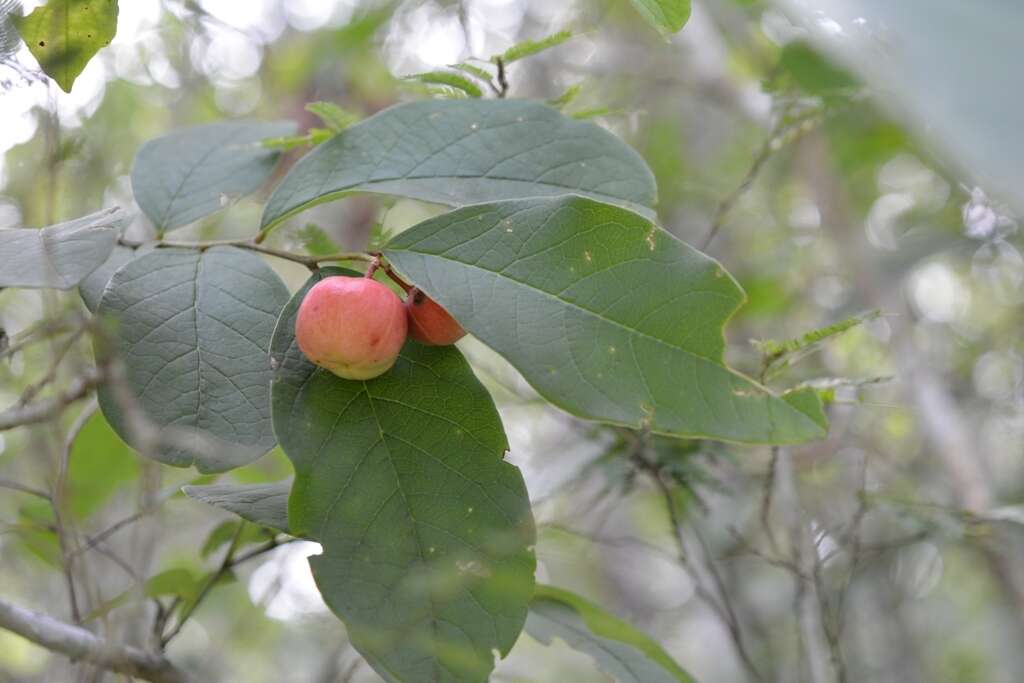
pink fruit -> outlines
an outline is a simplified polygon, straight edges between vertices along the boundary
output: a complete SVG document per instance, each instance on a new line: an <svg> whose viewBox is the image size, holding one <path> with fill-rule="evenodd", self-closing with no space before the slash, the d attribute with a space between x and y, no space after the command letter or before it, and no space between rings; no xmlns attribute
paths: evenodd
<svg viewBox="0 0 1024 683"><path fill-rule="evenodd" d="M408 314L408 328L409 336L423 344L436 346L453 344L464 336L466 332L452 316L442 307L416 288L412 288L409 292L405 303L405 307Z"/></svg>
<svg viewBox="0 0 1024 683"><path fill-rule="evenodd" d="M344 379L365 380L379 376L393 366L407 336L407 318L401 299L385 285L370 278L335 276L324 279L311 288L300 305L296 321L295 336L299 348L310 361Z"/></svg>

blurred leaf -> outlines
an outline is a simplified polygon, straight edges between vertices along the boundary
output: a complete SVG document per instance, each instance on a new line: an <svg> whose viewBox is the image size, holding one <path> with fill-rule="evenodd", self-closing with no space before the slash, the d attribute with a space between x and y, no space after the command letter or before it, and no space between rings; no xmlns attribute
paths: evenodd
<svg viewBox="0 0 1024 683"><path fill-rule="evenodd" d="M755 340L751 342L764 356L766 377L792 364L818 348L822 342L881 316L880 311L875 310L848 318L828 326L812 330L796 338L779 342L774 340Z"/></svg>
<svg viewBox="0 0 1024 683"><path fill-rule="evenodd" d="M537 585L526 625L527 633L542 643L551 644L554 638L559 638L572 648L592 656L601 669L620 683L693 683L694 679L680 667L657 642L631 625L574 593L550 586Z"/></svg>
<svg viewBox="0 0 1024 683"><path fill-rule="evenodd" d="M139 466L137 454L118 437L100 412L89 418L77 436L73 444L68 467L68 503L73 516L79 520L85 519L97 510L116 492L138 476Z"/></svg>
<svg viewBox="0 0 1024 683"><path fill-rule="evenodd" d="M690 17L690 0L631 0L633 5L646 21L663 34L674 33L682 29Z"/></svg>
<svg viewBox="0 0 1024 683"><path fill-rule="evenodd" d="M482 96L482 90L473 82L467 78L455 73L443 71L430 71L432 72L417 73L406 77L407 79L417 81L422 83L444 85L458 90L471 97L478 98Z"/></svg>
<svg viewBox="0 0 1024 683"><path fill-rule="evenodd" d="M131 173L131 182L136 201L160 233L183 226L219 210L258 189L270 177L279 154L260 144L263 139L293 134L296 127L293 122L283 121L271 123L226 122L192 126L146 142L136 154Z"/></svg>
<svg viewBox="0 0 1024 683"><path fill-rule="evenodd" d="M819 54L806 43L797 41L784 46L781 52L779 64L781 71L791 78L794 84L805 92L813 95L828 96L848 92L858 84L848 72L835 66Z"/></svg>
<svg viewBox="0 0 1024 683"><path fill-rule="evenodd" d="M570 86L559 96L549 101L550 105L559 109L563 109L573 101L578 95L582 89L582 83L578 83Z"/></svg>
<svg viewBox="0 0 1024 683"><path fill-rule="evenodd" d="M405 279L419 287L451 313L463 327L514 365L541 396L578 417L669 434L748 443L796 443L824 437L827 423L819 400L812 390L778 396L724 364L722 327L744 300L743 291L719 264L633 212L580 197L530 199L469 206L424 222L395 237L384 255Z"/></svg>
<svg viewBox="0 0 1024 683"><path fill-rule="evenodd" d="M118 12L117 0L48 0L45 5L38 7L26 17L12 16L13 21L22 38L44 72L49 76L66 92L70 93L75 80L96 53L111 42L116 32Z"/></svg>
<svg viewBox="0 0 1024 683"><path fill-rule="evenodd" d="M200 557L205 559L223 547L233 542L238 537L236 547L240 548L246 545L264 543L273 537L268 535L268 531L260 526L237 521L225 521L215 527L207 537L200 551ZM286 501L286 497L281 499L282 504ZM244 524L239 535L239 527Z"/></svg>
<svg viewBox="0 0 1024 683"><path fill-rule="evenodd" d="M494 74L485 69L469 63L459 63L450 65L450 68L462 71L471 75L486 83L492 82Z"/></svg>
<svg viewBox="0 0 1024 683"><path fill-rule="evenodd" d="M520 634L533 586L533 524L526 490L519 470L502 459L508 445L495 406L456 347L428 347L408 342L394 369L371 381L346 381L308 362L294 343L294 318L307 290L324 277L349 272L331 267L314 274L283 311L271 347L276 370L272 392L275 430L297 473L289 502L289 521L294 531L318 538L325 552L309 559L313 574L328 605L344 620L353 643L378 673L392 681L446 680L453 682L484 682L494 665L494 652L506 655Z"/></svg>
<svg viewBox="0 0 1024 683"><path fill-rule="evenodd" d="M268 148L285 151L304 146L315 146L333 137L335 133L331 129L317 128L310 128L305 135L286 136L271 138L266 138L260 141L263 146Z"/></svg>
<svg viewBox="0 0 1024 683"><path fill-rule="evenodd" d="M1019 89L1006 86L1019 80L1020 35L1024 32L1024 16L1018 3L1005 1L981 5L952 0L773 0L809 37L812 43L846 66L872 88L880 105L904 119L910 129L919 133L965 175L1024 214L1024 195L1019 191L1024 182L1024 136L1020 135L1019 112L1023 103Z"/></svg>
<svg viewBox="0 0 1024 683"><path fill-rule="evenodd" d="M0 287L45 288L71 289L107 260L116 243L124 222L124 213L115 206L84 217L40 229L16 228L0 229Z"/></svg>
<svg viewBox="0 0 1024 683"><path fill-rule="evenodd" d="M323 229L313 223L308 223L305 227L296 232L296 236L301 242L306 251L315 256L323 256L340 252L341 248Z"/></svg>
<svg viewBox="0 0 1024 683"><path fill-rule="evenodd" d="M270 422L268 397L271 372L266 355L276 316L288 298L288 291L278 276L258 256L232 247L216 247L208 250L160 249L137 258L115 273L101 300L97 315L118 321L118 342L125 367L127 386L141 410L160 427L193 428L202 432L208 447L200 449L199 437L180 438L151 454L163 463L185 467L195 464L203 472L224 471L258 458L275 444ZM116 432L131 444L130 420L112 385L106 384L98 391L99 405Z"/></svg>
<svg viewBox="0 0 1024 683"><path fill-rule="evenodd" d="M572 192L623 205L650 216L657 196L652 175L639 155L614 135L590 123L572 121L544 104L521 100L473 100L457 101L423 101L395 106L352 126L312 151L294 166L269 198L261 221L264 234L290 216L307 208L358 191L404 196L447 205L458 205L525 196L546 196Z"/></svg>
<svg viewBox="0 0 1024 683"><path fill-rule="evenodd" d="M528 57L557 46L572 38L574 34L568 30L563 30L537 41L527 40L512 46L500 55L496 55L491 58L492 62L496 63L500 60L506 64Z"/></svg>
<svg viewBox="0 0 1024 683"><path fill-rule="evenodd" d="M21 12L20 0L0 0L0 61L11 58L17 51L21 43L21 39L14 24L14 17Z"/></svg>
<svg viewBox="0 0 1024 683"><path fill-rule="evenodd" d="M234 484L215 484L199 486L183 486L184 493L192 498L233 513L253 523L290 534L287 517L287 500L292 484L291 479L271 484L242 485Z"/></svg>
<svg viewBox="0 0 1024 683"><path fill-rule="evenodd" d="M395 234L381 222L377 222L372 227L368 242L368 251L380 251L388 244Z"/></svg>
<svg viewBox="0 0 1024 683"><path fill-rule="evenodd" d="M345 110L339 106L331 102L320 101L307 104L305 109L319 117L329 129L334 132L339 132L360 120L360 116L351 112Z"/></svg>

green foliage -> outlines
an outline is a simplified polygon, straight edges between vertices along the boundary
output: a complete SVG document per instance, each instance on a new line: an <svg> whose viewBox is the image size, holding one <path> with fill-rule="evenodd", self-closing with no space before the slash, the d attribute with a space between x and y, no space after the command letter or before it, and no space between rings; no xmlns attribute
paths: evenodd
<svg viewBox="0 0 1024 683"><path fill-rule="evenodd" d="M824 58L806 43L797 41L787 44L782 50L779 61L780 74L772 85L777 88L790 82L805 93L827 97L848 94L857 84L848 72L836 66Z"/></svg>
<svg viewBox="0 0 1024 683"><path fill-rule="evenodd" d="M533 525L526 491L518 469L502 460L508 445L495 406L455 347L425 347L409 341L392 371L366 382L343 380L307 362L294 342L294 319L306 291L321 278L347 272L327 268L315 274L282 311L270 352L277 368L271 392L275 430L297 473L289 504L289 521L294 531L319 538L325 553L310 560L313 573L328 605L345 621L353 644L386 680L485 681L494 664L492 650L507 655L522 628L533 587Z"/></svg>
<svg viewBox="0 0 1024 683"><path fill-rule="evenodd" d="M767 340L753 340L752 344L762 353L764 360L764 376L770 377L820 348L822 343L853 328L880 317L881 313L875 310L846 319L828 326L809 331L797 338L783 341Z"/></svg>
<svg viewBox="0 0 1024 683"><path fill-rule="evenodd" d="M340 246L321 228L314 224L310 223L296 233L296 237L300 240L307 252L313 255L319 256L323 256L341 251Z"/></svg>
<svg viewBox="0 0 1024 683"><path fill-rule="evenodd" d="M582 84L578 83L570 86L560 95L548 102L550 105L559 109L564 109L573 102L582 90Z"/></svg>
<svg viewBox="0 0 1024 683"><path fill-rule="evenodd" d="M682 29L690 17L690 0L631 0L632 4L645 20L663 34L675 33Z"/></svg>
<svg viewBox="0 0 1024 683"><path fill-rule="evenodd" d="M292 215L310 207L358 191L404 196L440 204L457 205L528 196L549 196L572 192L625 206L649 215L657 197L652 175L637 153L610 133L590 123L573 121L541 103L516 100L419 101L395 106L345 130L300 160L276 188L263 211L262 228L265 233Z"/></svg>
<svg viewBox="0 0 1024 683"><path fill-rule="evenodd" d="M429 72L419 73L408 76L407 79L429 84L444 85L455 89L473 98L480 98L483 94L481 88L471 80L458 74L447 71L433 71Z"/></svg>
<svg viewBox="0 0 1024 683"><path fill-rule="evenodd" d="M200 558L207 558L225 546L232 544L237 548L268 541L273 538L273 534L266 529L251 524L247 524L243 521L225 521L215 527L207 537L200 550Z"/></svg>
<svg viewBox="0 0 1024 683"><path fill-rule="evenodd" d="M165 463L180 466L196 465L203 472L229 470L266 453L275 444L270 422L268 395L271 372L266 360L271 331L289 292L276 274L257 256L234 248L220 247L206 250L160 249L135 259L115 273L98 307L99 316L117 321L119 350L125 366L128 397L118 394L118 386L104 385L99 392L100 406L117 433L128 442L139 445L141 437L128 410L137 405L163 430L162 445L146 453ZM181 433L182 428L202 429L203 435Z"/></svg>
<svg viewBox="0 0 1024 683"><path fill-rule="evenodd" d="M508 64L539 53L562 44L572 38L574 34L568 30L563 30L537 41L527 40L512 46L502 53L491 58L492 63L502 62Z"/></svg>
<svg viewBox="0 0 1024 683"><path fill-rule="evenodd" d="M192 485L183 487L183 492L190 497L208 504L231 512L255 524L291 534L287 518L287 501L291 488L291 479L270 484L224 484Z"/></svg>
<svg viewBox="0 0 1024 683"><path fill-rule="evenodd" d="M321 101L306 104L305 109L319 117L330 130L334 132L339 132L359 121L360 117L357 114L350 112L331 102Z"/></svg>
<svg viewBox="0 0 1024 683"><path fill-rule="evenodd" d="M25 17L14 16L13 21L22 38L44 72L53 79L66 92L70 92L74 82L97 51L109 44L116 34L118 11L118 0L49 0Z"/></svg>
<svg viewBox="0 0 1024 683"><path fill-rule="evenodd" d="M471 333L511 362L545 399L580 417L664 433L750 443L796 443L824 437L826 424L819 399L809 390L777 396L723 364L723 326L743 301L743 291L718 263L689 247L644 218L623 209L580 197L512 201L466 207L427 221L397 236L384 253L399 272L441 304Z"/></svg>
<svg viewBox="0 0 1024 683"><path fill-rule="evenodd" d="M620 683L693 683L693 678L682 669L658 643L628 623L609 613L578 595L552 586L537 585L530 607L530 613L525 628L530 635L543 643L550 644L554 638L560 638L571 647L592 656L603 671Z"/></svg>
<svg viewBox="0 0 1024 683"><path fill-rule="evenodd" d="M76 286L93 271L107 260L117 241L124 219L123 211L115 207L67 222L40 229L0 229L0 287L43 288L69 289Z"/></svg>
<svg viewBox="0 0 1024 683"><path fill-rule="evenodd" d="M86 519L101 507L112 495L138 476L139 470L138 460L133 450L123 443L100 413L96 413L87 421L78 434L73 444L68 465L68 506L75 519Z"/></svg>
<svg viewBox="0 0 1024 683"><path fill-rule="evenodd" d="M145 143L136 154L131 173L132 187L136 201L160 233L183 226L219 210L259 188L270 177L279 154L258 143L267 138L289 135L295 131L293 122L260 123L242 122L206 124L182 129Z"/></svg>

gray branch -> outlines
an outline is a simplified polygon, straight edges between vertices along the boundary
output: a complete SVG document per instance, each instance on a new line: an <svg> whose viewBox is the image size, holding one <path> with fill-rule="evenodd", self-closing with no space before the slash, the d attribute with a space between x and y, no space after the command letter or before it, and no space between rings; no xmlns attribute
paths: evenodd
<svg viewBox="0 0 1024 683"><path fill-rule="evenodd" d="M107 670L154 683L188 683L188 677L161 654L146 651L133 647L109 642L82 628L65 623L44 614L18 607L0 598L0 628L13 632L51 651L62 654L74 660L82 660Z"/></svg>

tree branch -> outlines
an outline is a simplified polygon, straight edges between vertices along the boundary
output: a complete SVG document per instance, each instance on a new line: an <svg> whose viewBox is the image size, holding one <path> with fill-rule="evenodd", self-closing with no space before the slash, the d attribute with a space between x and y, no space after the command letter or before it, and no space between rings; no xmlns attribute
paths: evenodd
<svg viewBox="0 0 1024 683"><path fill-rule="evenodd" d="M75 660L82 660L107 670L154 683L188 683L188 676L161 655L133 647L111 643L82 628L62 622L44 614L22 608L0 599L0 627L19 635L47 649Z"/></svg>
<svg viewBox="0 0 1024 683"><path fill-rule="evenodd" d="M106 378L106 374L102 368L89 368L86 372L72 381L68 389L53 398L32 403L23 406L19 405L0 412L0 432L17 427L46 421L58 415L70 404L86 396L96 387L103 383Z"/></svg>

